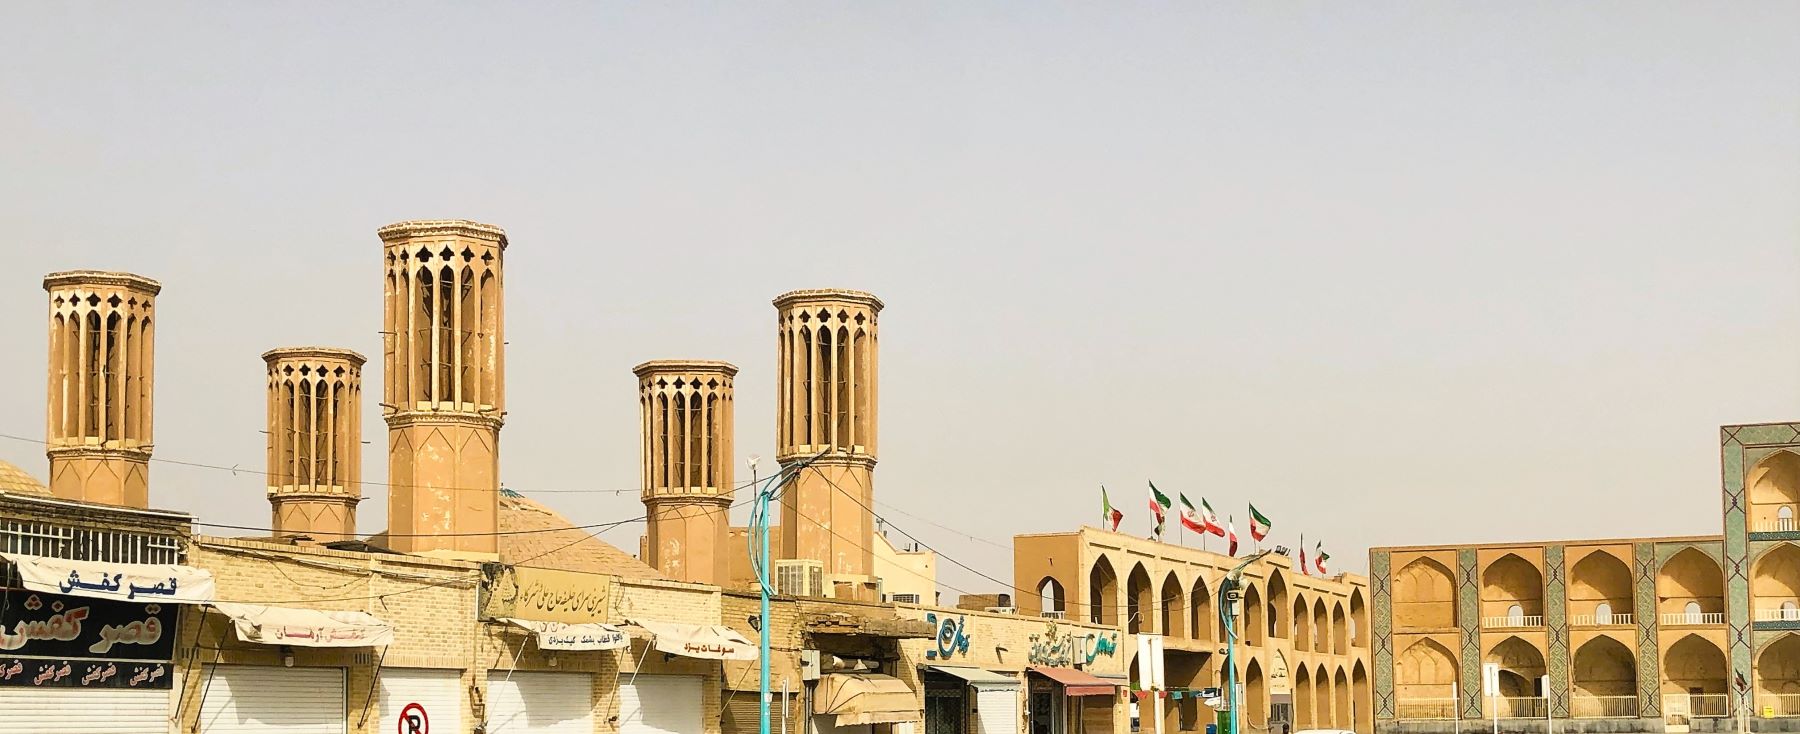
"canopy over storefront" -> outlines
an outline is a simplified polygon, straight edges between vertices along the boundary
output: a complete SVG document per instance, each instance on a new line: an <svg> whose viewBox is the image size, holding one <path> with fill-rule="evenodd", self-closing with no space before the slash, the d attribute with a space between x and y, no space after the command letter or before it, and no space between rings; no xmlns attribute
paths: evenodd
<svg viewBox="0 0 1800 734"><path fill-rule="evenodd" d="M1012 676L977 668L957 666L928 666L933 670L959 678L971 685L978 687L990 687L1017 686L1021 683L1018 678Z"/></svg>
<svg viewBox="0 0 1800 734"><path fill-rule="evenodd" d="M211 573L202 569L179 565L113 563L71 560L19 554L0 554L16 566L22 586L32 591L144 603L182 603L197 604L210 602L216 591Z"/></svg>
<svg viewBox="0 0 1800 734"><path fill-rule="evenodd" d="M259 644L310 647L358 647L391 645L394 635L393 625L364 612L330 611L221 602L211 602L211 606L231 619L237 636L241 641Z"/></svg>
<svg viewBox="0 0 1800 734"><path fill-rule="evenodd" d="M596 623L571 624L558 622L504 618L505 622L535 633L538 648L544 650L579 651L620 649L629 646L629 639L624 631L611 625Z"/></svg>
<svg viewBox="0 0 1800 734"><path fill-rule="evenodd" d="M758 659L758 647L730 628L716 625L697 625L634 619L627 622L643 629L653 637L655 648L662 652L701 659L749 661Z"/></svg>
<svg viewBox="0 0 1800 734"><path fill-rule="evenodd" d="M821 676L814 694L813 714L835 715L836 726L921 721L922 717L917 698L912 690L905 682L890 676L868 673L831 673Z"/></svg>
<svg viewBox="0 0 1800 734"><path fill-rule="evenodd" d="M1119 686L1111 681L1103 679L1077 669L1060 667L1032 666L1029 670L1052 680L1061 685L1066 696L1083 696L1114 695Z"/></svg>

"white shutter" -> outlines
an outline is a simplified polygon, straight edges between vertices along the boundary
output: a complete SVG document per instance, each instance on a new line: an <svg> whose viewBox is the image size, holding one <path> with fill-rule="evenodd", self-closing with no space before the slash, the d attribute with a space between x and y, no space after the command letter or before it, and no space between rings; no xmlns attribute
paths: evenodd
<svg viewBox="0 0 1800 734"><path fill-rule="evenodd" d="M655 675L622 675L619 679L620 718L619 734L703 734L701 711L703 707L701 679L693 676Z"/></svg>
<svg viewBox="0 0 1800 734"><path fill-rule="evenodd" d="M154 690L8 687L0 690L0 732L57 732L61 734L166 734L169 730L171 690Z"/></svg>
<svg viewBox="0 0 1800 734"><path fill-rule="evenodd" d="M423 707L431 732L464 732L462 707L464 698L460 671L414 668L382 668L379 673L379 724L374 731L383 734L405 731L400 725L401 714L409 704L416 703Z"/></svg>
<svg viewBox="0 0 1800 734"><path fill-rule="evenodd" d="M1015 686L982 686L976 688L976 704L978 717L977 734L1018 734L1020 730L1019 688Z"/></svg>
<svg viewBox="0 0 1800 734"><path fill-rule="evenodd" d="M345 673L342 668L296 668L231 665L207 665L200 673L204 692L199 714L201 734L261 734L272 732L283 734L344 734L346 727Z"/></svg>
<svg viewBox="0 0 1800 734"><path fill-rule="evenodd" d="M590 734L594 731L593 718L593 675L586 673L493 670L488 673L488 734Z"/></svg>

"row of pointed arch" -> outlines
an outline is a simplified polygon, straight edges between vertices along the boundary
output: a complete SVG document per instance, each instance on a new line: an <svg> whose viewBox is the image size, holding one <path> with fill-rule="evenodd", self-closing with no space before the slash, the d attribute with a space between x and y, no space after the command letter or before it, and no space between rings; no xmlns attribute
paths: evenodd
<svg viewBox="0 0 1800 734"><path fill-rule="evenodd" d="M1086 600L1070 600L1062 582L1048 575L1038 583L1039 609L1109 626L1123 625L1129 633L1158 634L1173 638L1215 641L1225 639L1223 624L1216 610L1217 582L1210 584L1201 579L1186 586L1178 573L1171 571L1156 583L1143 563L1134 564L1124 581L1122 598L1120 579L1110 560L1102 556L1088 569ZM1239 622L1243 643L1262 646L1268 638L1291 638L1297 651L1347 655L1353 647L1367 647L1366 630L1358 627L1356 620L1366 617L1361 589L1353 590L1348 600L1301 590L1290 591L1279 568L1265 580L1246 580L1244 591L1243 617Z"/></svg>

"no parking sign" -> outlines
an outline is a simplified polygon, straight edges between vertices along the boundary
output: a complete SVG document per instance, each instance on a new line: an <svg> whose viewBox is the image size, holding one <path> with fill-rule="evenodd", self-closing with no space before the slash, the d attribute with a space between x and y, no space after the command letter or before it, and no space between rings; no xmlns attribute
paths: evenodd
<svg viewBox="0 0 1800 734"><path fill-rule="evenodd" d="M421 704L415 702L408 704L402 709L397 726L397 734L429 734L429 719L426 710Z"/></svg>

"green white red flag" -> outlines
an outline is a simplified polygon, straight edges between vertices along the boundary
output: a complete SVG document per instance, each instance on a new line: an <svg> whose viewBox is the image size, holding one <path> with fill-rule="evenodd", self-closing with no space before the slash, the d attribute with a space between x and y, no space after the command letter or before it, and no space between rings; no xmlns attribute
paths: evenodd
<svg viewBox="0 0 1800 734"><path fill-rule="evenodd" d="M1182 525L1191 531L1202 534L1207 532L1207 526L1204 518L1184 494L1178 494L1179 500L1182 507L1180 514Z"/></svg>
<svg viewBox="0 0 1800 734"><path fill-rule="evenodd" d="M1272 526L1272 522L1255 508L1253 504L1249 504L1249 508L1251 523L1250 533L1254 540L1259 541L1263 540L1268 534Z"/></svg>
<svg viewBox="0 0 1800 734"><path fill-rule="evenodd" d="M1330 558L1329 554L1323 551L1322 547L1322 543L1317 543L1315 549L1315 567L1321 576L1325 576L1329 574L1326 565L1326 561Z"/></svg>
<svg viewBox="0 0 1800 734"><path fill-rule="evenodd" d="M1220 537L1224 537L1226 533L1224 526L1219 523L1217 517L1216 513L1207 501L1203 497L1201 502L1202 510L1202 518L1206 526L1207 532Z"/></svg>
<svg viewBox="0 0 1800 734"><path fill-rule="evenodd" d="M1102 484L1103 506L1103 515L1102 526L1111 531L1117 531L1118 526L1123 516L1122 512L1114 508L1111 504L1105 489Z"/></svg>
<svg viewBox="0 0 1800 734"><path fill-rule="evenodd" d="M1153 537L1160 539L1163 535L1166 513L1172 507L1172 501L1155 487L1154 483L1150 481L1149 486L1150 495L1148 501L1149 508L1155 517L1156 523Z"/></svg>
<svg viewBox="0 0 1800 734"><path fill-rule="evenodd" d="M1238 546L1238 538L1236 534L1230 518L1228 518L1226 530L1228 541L1228 555L1235 556Z"/></svg>

